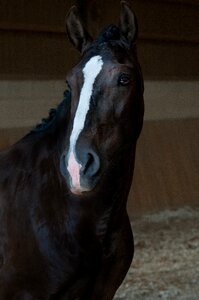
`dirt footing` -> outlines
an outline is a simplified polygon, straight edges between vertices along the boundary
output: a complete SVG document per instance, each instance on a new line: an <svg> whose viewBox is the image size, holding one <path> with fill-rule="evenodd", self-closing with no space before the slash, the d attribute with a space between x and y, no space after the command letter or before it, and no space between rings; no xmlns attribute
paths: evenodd
<svg viewBox="0 0 199 300"><path fill-rule="evenodd" d="M199 300L199 209L184 208L173 211L165 211L158 213L135 218L131 221L134 234L135 246L135 253L133 262L123 284L118 291L114 299L119 300L123 299L128 300L154 300L158 299L181 300Z"/></svg>

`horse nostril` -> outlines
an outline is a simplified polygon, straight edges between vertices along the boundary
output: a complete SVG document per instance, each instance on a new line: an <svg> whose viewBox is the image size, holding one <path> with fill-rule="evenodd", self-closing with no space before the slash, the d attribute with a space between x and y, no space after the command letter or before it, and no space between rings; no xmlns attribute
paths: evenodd
<svg viewBox="0 0 199 300"><path fill-rule="evenodd" d="M100 161L98 155L94 152L89 152L87 155L86 160L83 166L82 170L83 174L89 177L92 177L96 175L99 170L100 166Z"/></svg>
<svg viewBox="0 0 199 300"><path fill-rule="evenodd" d="M93 162L94 164L94 159L92 155L93 154L88 153L87 158L88 158L86 162L85 166L83 170L83 173L86 174L90 166L91 169L92 167Z"/></svg>

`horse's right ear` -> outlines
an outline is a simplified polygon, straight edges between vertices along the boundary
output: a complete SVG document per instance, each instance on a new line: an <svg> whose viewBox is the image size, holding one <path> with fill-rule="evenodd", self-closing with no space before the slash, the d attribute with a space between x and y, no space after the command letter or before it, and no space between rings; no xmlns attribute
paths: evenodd
<svg viewBox="0 0 199 300"><path fill-rule="evenodd" d="M76 6L72 6L66 18L66 28L69 39L74 46L82 53L86 50L92 41L92 38L87 31L84 26L80 17L79 14L78 10Z"/></svg>

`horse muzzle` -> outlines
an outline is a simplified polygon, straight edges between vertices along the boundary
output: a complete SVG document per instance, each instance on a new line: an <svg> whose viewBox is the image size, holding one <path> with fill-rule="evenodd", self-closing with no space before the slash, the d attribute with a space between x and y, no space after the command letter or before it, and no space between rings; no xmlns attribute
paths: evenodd
<svg viewBox="0 0 199 300"><path fill-rule="evenodd" d="M97 183L99 177L101 165L99 155L92 148L82 147L77 153L74 151L69 151L68 155L63 155L61 162L61 169L62 173L65 177L69 186L70 190L73 194L80 195L84 193L92 191L95 187Z"/></svg>

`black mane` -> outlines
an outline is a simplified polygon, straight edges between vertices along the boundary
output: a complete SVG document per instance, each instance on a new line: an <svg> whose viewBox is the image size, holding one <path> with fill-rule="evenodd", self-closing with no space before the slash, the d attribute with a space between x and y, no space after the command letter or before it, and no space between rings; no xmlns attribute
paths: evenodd
<svg viewBox="0 0 199 300"><path fill-rule="evenodd" d="M56 118L59 114L59 112L61 112L63 107L69 100L70 93L69 89L66 89L64 92L64 98L61 103L60 102L56 108L52 108L49 110L49 114L47 118L43 118L40 123L35 126L31 131L30 133L35 132L33 133L41 132L46 130L55 122Z"/></svg>

